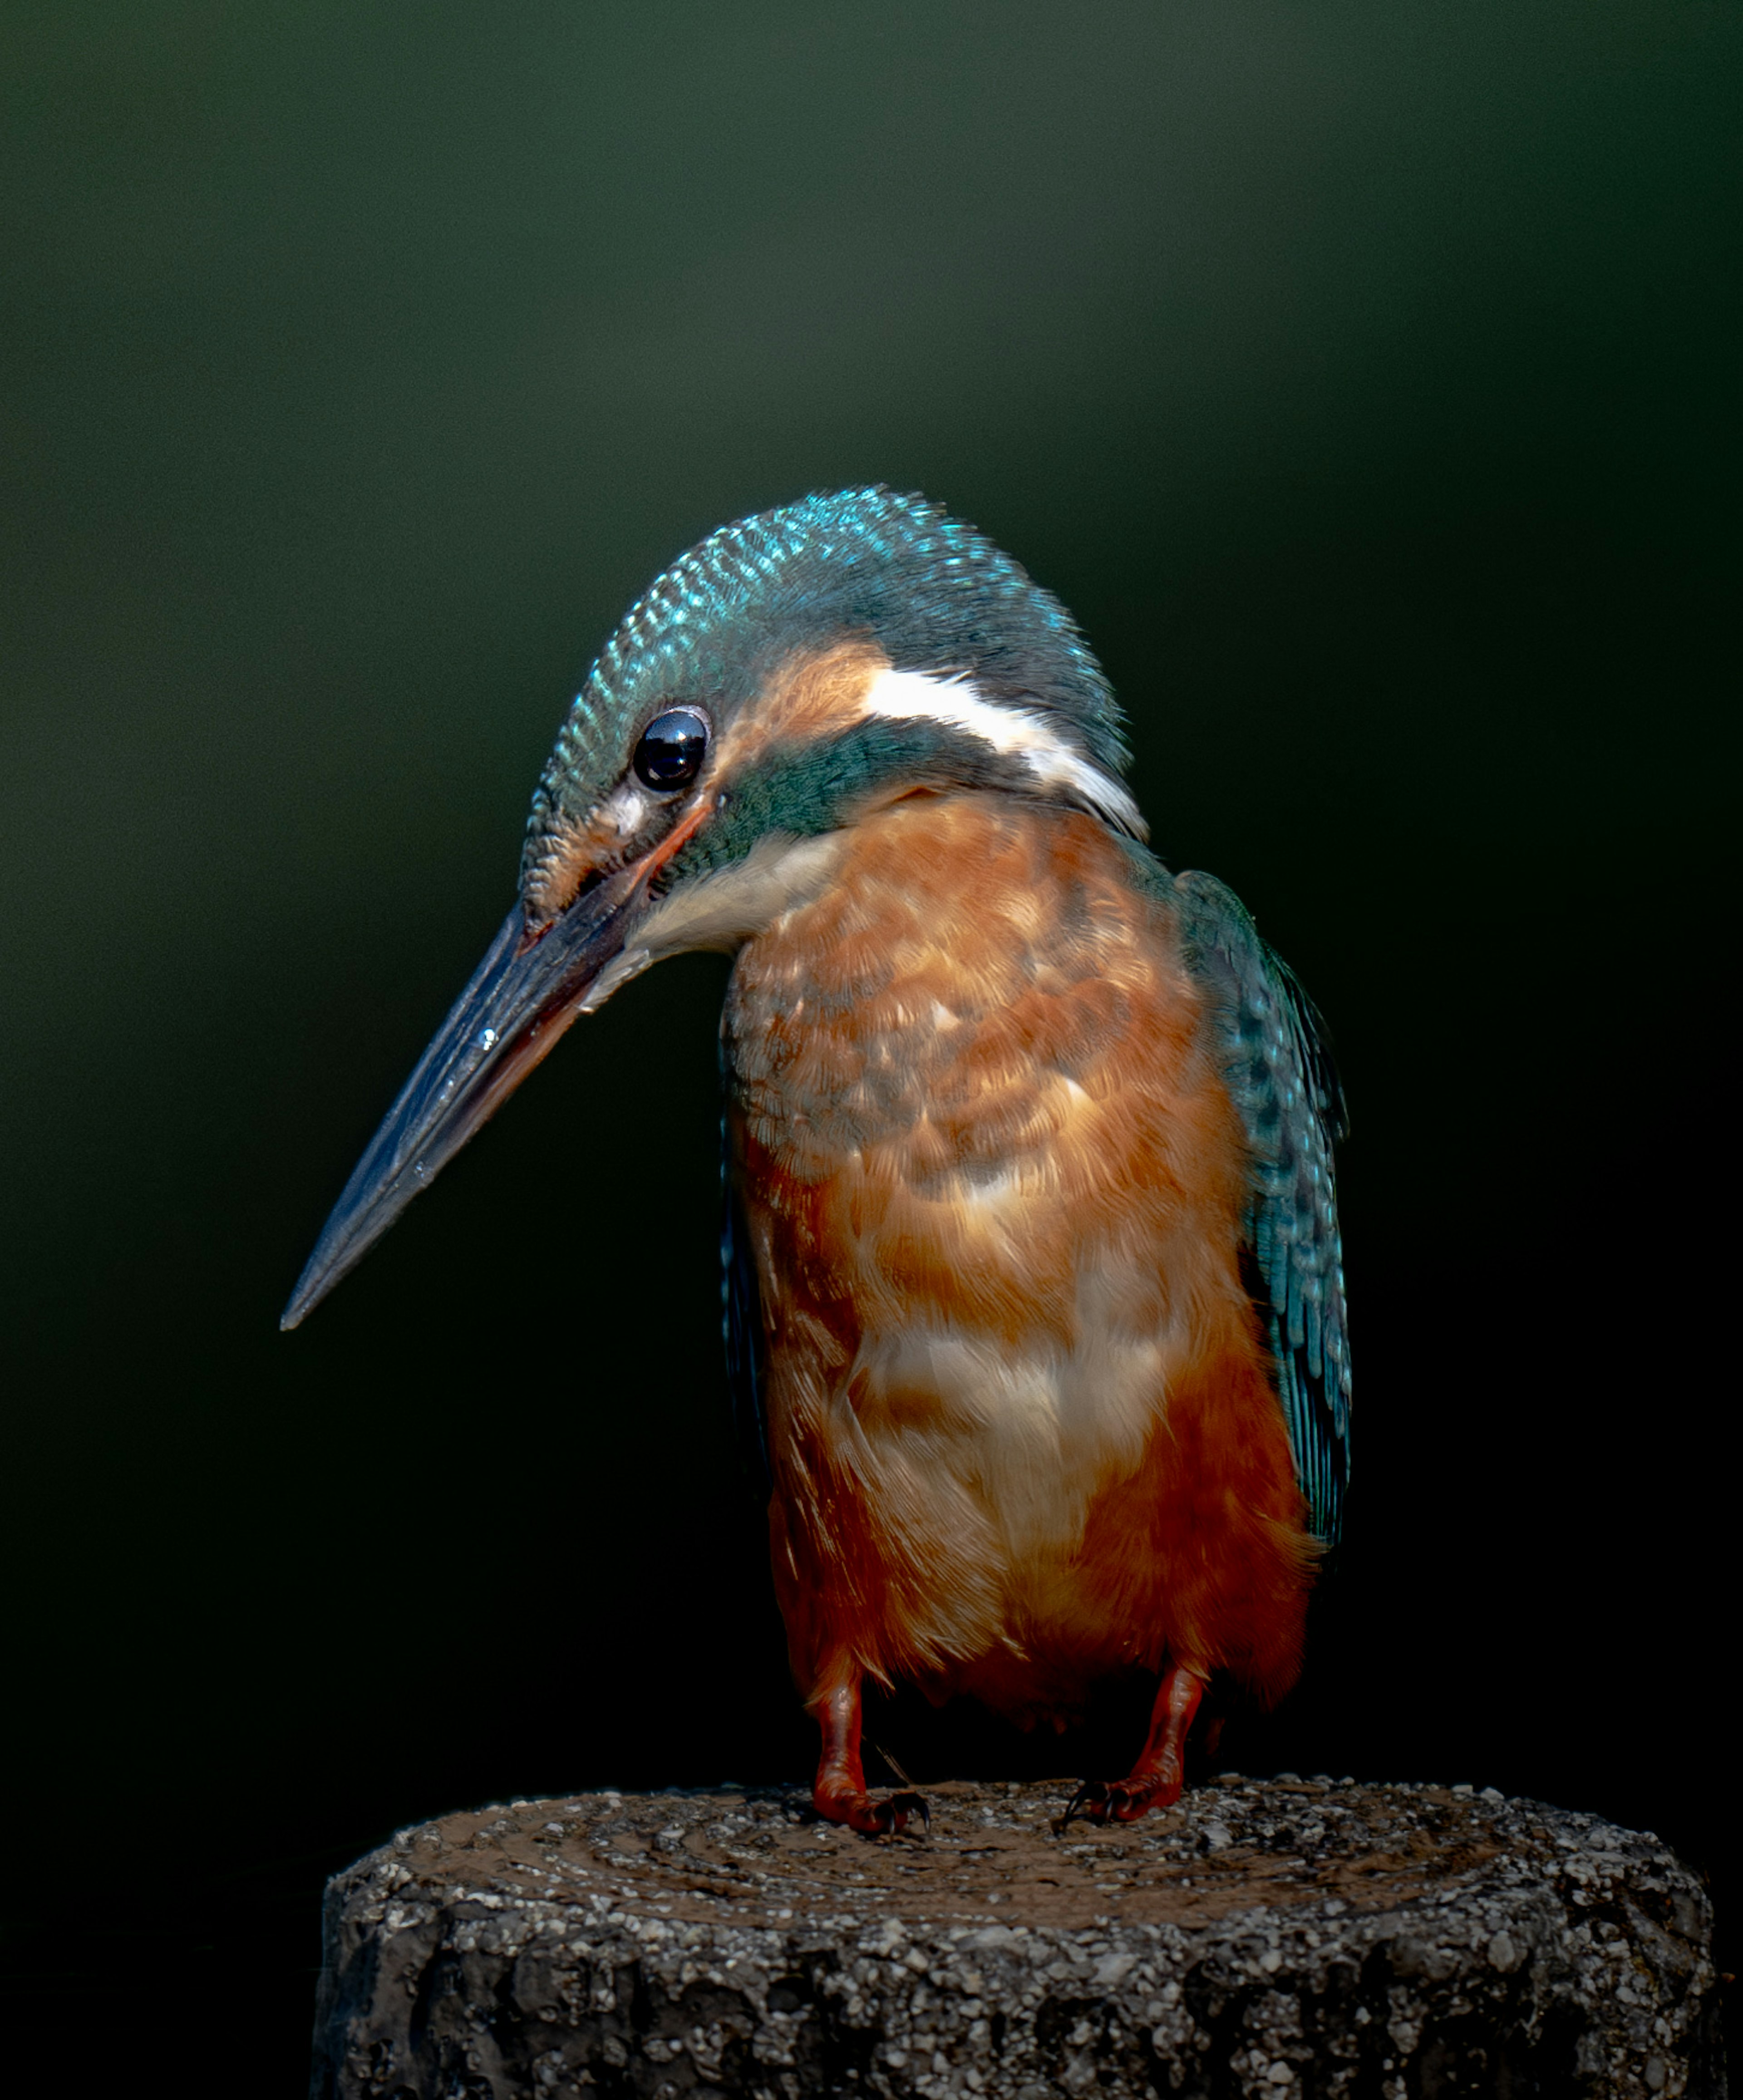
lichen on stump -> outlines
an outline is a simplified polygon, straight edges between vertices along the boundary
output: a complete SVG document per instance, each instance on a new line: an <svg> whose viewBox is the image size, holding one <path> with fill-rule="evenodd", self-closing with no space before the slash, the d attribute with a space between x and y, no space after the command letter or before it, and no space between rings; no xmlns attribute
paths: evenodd
<svg viewBox="0 0 1743 2100"><path fill-rule="evenodd" d="M1134 1826L1053 1830L1067 1787L954 1784L931 1789L932 1836L869 1841L839 1832L778 1790L584 1795L454 1815L401 1833L329 1885L316 2049L316 2100L496 2100L621 2096L979 2095L988 2100L1201 2094L1390 2100L1451 2094L1723 2094L1707 1900L1696 1876L1653 1837L1489 1792L1228 1776Z"/></svg>

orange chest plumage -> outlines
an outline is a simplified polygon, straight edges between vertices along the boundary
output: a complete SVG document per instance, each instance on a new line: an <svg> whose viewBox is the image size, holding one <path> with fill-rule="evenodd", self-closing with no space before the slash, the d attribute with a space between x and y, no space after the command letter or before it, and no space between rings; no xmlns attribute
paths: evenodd
<svg viewBox="0 0 1743 2100"><path fill-rule="evenodd" d="M1122 1665L1227 1668L1274 1697L1295 1675L1310 1551L1269 1358L1242 1281L1239 1247L1251 1166L1170 913L1141 892L1119 844L1089 817L988 794L906 801L849 832L829 884L744 947L735 971L725 1021L733 1163L760 1284L775 1573L796 1673L806 1694L858 1670L972 1690L1021 1716L1068 1712L1092 1679Z"/></svg>

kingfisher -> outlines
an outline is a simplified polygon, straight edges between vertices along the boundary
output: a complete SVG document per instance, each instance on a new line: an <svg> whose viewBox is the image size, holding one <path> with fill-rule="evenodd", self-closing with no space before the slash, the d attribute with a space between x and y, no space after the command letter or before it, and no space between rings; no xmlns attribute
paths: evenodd
<svg viewBox="0 0 1743 2100"><path fill-rule="evenodd" d="M1121 715L1104 673L1063 605L980 532L923 497L872 486L812 496L718 529L661 574L609 638L567 716L532 801L516 903L345 1187L283 1317L298 1324L580 1017L664 956L700 949L733 956L721 1026L726 1193L721 1277L730 1384L765 1486L772 1569L796 1688L822 1738L812 1797L819 1816L872 1837L917 1827L926 1804L911 1788L875 1797L861 1762L863 1687L911 1682L934 1700L965 1692L1022 1724L1065 1724L1101 1679L1142 1671L1158 1679L1149 1734L1124 1777L1083 1782L1066 1815L1119 1824L1179 1798L1188 1732L1214 1678L1274 1703L1300 1674L1308 1590L1339 1531L1348 1473L1351 1379L1333 1169L1343 1100L1314 1008L1227 886L1158 861L1127 785Z"/></svg>

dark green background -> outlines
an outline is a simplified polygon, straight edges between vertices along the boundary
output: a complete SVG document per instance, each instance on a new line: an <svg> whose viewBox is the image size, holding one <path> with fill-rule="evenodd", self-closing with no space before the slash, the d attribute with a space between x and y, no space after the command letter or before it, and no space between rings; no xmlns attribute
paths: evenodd
<svg viewBox="0 0 1743 2100"><path fill-rule="evenodd" d="M1502 1785L1653 1825L1721 1868L1735 1762L1719 1714L1734 1661L1725 1387L1734 1379L1734 1029L1723 1019L1735 647L1736 10L1672 1L1369 5L72 5L11 9L4 64L5 662L0 728L9 1896L24 2026L70 2089L113 2090L119 2067L175 2062L182 2091L298 2091L321 1873L397 1823L471 1800L583 1785L802 1776L809 1750L731 1455L716 1333L715 960L669 964L587 1025L306 1330L280 1338L275 1316L356 1152L509 903L525 803L565 702L620 610L664 561L717 522L814 488L871 479L924 489L982 524L1074 607L1126 700L1158 849L1233 882L1330 1017L1356 1116L1344 1166L1360 1434L1349 1549L1296 1698L1229 1741L1230 1762ZM1035 1752L904 1708L881 1723L919 1779Z"/></svg>

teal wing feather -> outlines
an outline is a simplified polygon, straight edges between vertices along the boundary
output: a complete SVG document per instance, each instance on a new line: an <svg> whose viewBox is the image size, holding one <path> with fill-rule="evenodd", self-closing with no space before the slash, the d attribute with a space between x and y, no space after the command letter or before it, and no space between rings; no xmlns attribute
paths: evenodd
<svg viewBox="0 0 1743 2100"><path fill-rule="evenodd" d="M1338 1542L1350 1468L1351 1371L1332 1149L1348 1128L1343 1096L1318 1015L1292 973L1262 940L1246 910L1226 885L1199 871L1176 876L1166 890L1177 909L1188 963L1211 995L1226 1079L1245 1126L1254 1166L1247 1247L1255 1299L1267 1318L1295 1466L1314 1533L1330 1546ZM1159 869L1146 886L1159 894L1167 880Z"/></svg>

